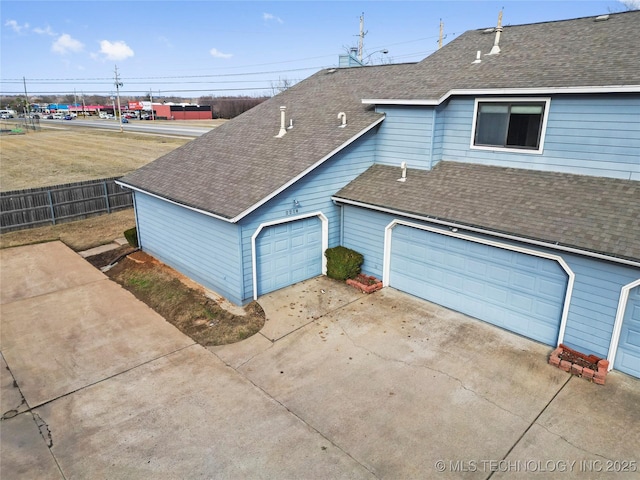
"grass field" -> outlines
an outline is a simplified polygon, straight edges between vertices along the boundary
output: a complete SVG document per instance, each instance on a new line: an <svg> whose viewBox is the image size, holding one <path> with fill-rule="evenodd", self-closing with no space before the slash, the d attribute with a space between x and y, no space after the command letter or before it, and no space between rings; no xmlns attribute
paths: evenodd
<svg viewBox="0 0 640 480"><path fill-rule="evenodd" d="M54 129L45 127L41 130L20 135L0 135L0 191L6 191L54 185L123 175L136 169L188 142L187 138L149 135L76 127L72 128L61 126Z"/></svg>

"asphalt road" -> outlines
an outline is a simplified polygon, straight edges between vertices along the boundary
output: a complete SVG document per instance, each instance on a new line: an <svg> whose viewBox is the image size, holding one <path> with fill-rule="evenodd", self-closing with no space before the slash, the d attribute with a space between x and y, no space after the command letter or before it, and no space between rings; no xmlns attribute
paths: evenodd
<svg viewBox="0 0 640 480"><path fill-rule="evenodd" d="M203 126L197 126L191 125L187 122L177 121L170 122L158 121L131 120L127 123L122 125L123 130L131 132L181 136L190 137L198 137L209 131L215 127ZM70 121L40 119L41 126L87 127L115 130L119 130L120 126L119 122L115 120L100 119L84 120L75 119Z"/></svg>

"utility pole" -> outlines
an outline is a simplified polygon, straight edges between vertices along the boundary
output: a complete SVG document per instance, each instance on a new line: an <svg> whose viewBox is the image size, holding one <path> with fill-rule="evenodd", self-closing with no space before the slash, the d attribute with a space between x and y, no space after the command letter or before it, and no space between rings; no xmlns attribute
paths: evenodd
<svg viewBox="0 0 640 480"><path fill-rule="evenodd" d="M443 38L443 30L444 24L441 18L440 20L439 41L438 42L438 49L442 48Z"/></svg>
<svg viewBox="0 0 640 480"><path fill-rule="evenodd" d="M156 120L155 119L153 107L152 90L150 89L149 95L150 99L151 115L152 121Z"/></svg>
<svg viewBox="0 0 640 480"><path fill-rule="evenodd" d="M25 77L23 75L23 81L25 96L25 106L24 110L25 118L26 119L30 105L27 92L26 81Z"/></svg>
<svg viewBox="0 0 640 480"><path fill-rule="evenodd" d="M361 63L363 59L363 51L364 37L368 32L364 32L364 12L360 17L360 27L359 36L358 55L358 59Z"/></svg>
<svg viewBox="0 0 640 480"><path fill-rule="evenodd" d="M120 127L120 132L123 132L122 116L120 99L119 88L123 86L123 85L120 81L118 71L117 64L115 67L115 83L117 95L118 115L118 119Z"/></svg>

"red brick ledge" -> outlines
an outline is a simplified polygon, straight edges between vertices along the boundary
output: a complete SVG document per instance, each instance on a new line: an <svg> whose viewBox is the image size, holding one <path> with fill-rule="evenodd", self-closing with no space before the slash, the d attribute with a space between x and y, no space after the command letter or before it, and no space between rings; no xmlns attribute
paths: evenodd
<svg viewBox="0 0 640 480"><path fill-rule="evenodd" d="M587 355L560 344L551 354L549 360L549 364L556 366L562 370L577 376L585 378L597 384L604 386L609 364L608 361L594 355ZM573 358L575 361L570 361L564 358Z"/></svg>
<svg viewBox="0 0 640 480"><path fill-rule="evenodd" d="M346 283L360 290L365 293L371 293L375 291L380 290L383 286L383 282L375 277L362 274L358 274L354 279L347 279Z"/></svg>

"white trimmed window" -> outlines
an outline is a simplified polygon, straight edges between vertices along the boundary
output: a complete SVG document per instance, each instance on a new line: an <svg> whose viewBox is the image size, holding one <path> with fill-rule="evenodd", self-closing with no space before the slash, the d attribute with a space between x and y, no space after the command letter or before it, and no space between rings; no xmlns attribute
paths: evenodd
<svg viewBox="0 0 640 480"><path fill-rule="evenodd" d="M474 110L474 124L471 143L471 148L494 150L517 151L531 153L542 153L550 99L546 98L528 100L518 99L476 99Z"/></svg>

